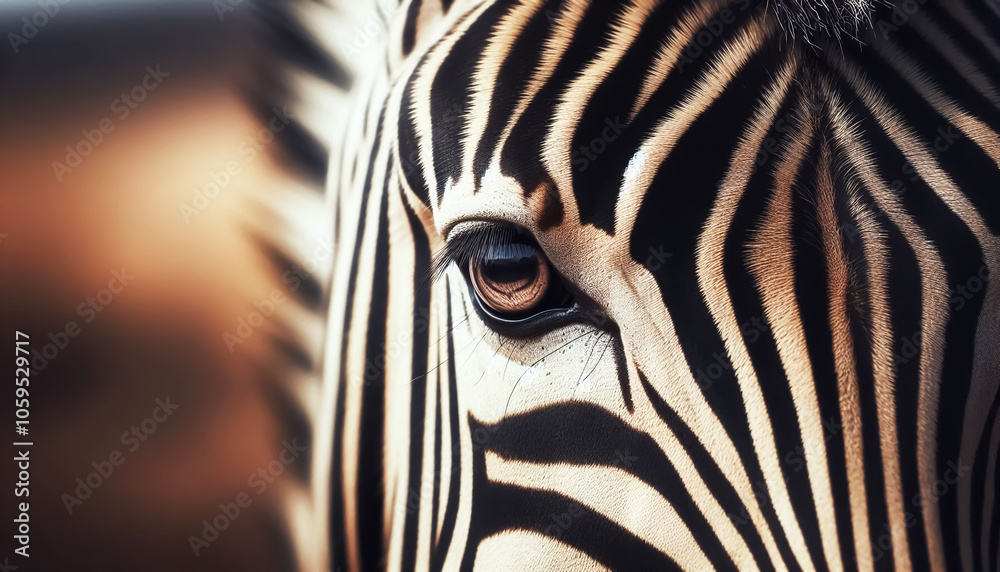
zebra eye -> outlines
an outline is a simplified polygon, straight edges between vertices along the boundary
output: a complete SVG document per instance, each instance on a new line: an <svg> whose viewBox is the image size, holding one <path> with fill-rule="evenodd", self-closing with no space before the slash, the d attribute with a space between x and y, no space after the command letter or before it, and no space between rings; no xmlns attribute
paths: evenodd
<svg viewBox="0 0 1000 572"><path fill-rule="evenodd" d="M527 230L509 224L490 221L466 221L453 226L445 242L445 247L434 259L432 266L431 278L437 280L452 263L458 267L467 282L473 306L486 325L501 335L524 339L571 322L588 319L573 292L571 283L563 279Z"/></svg>
<svg viewBox="0 0 1000 572"><path fill-rule="evenodd" d="M549 262L538 248L532 245L523 243L507 243L486 246L480 253L469 260L469 275L475 292L484 305L500 315L519 315L535 310L545 298L549 291L552 279Z"/></svg>

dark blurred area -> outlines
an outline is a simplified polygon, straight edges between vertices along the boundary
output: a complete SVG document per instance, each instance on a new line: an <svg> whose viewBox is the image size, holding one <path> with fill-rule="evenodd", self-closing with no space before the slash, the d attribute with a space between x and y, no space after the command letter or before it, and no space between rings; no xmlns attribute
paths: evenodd
<svg viewBox="0 0 1000 572"><path fill-rule="evenodd" d="M263 256L261 244L321 244L330 235L321 218L324 148L304 133L292 93L282 81L275 46L288 31L274 30L275 9L244 1L95 2L54 0L0 4L0 126L0 339L8 340L7 355L15 354L16 331L30 335L29 435L15 436L15 360L3 359L7 380L0 389L0 429L8 459L0 464L2 478L0 564L18 570L283 570L295 566L281 510L289 493L309 475L308 452L286 464L282 453L292 441L306 449L311 441L302 407L274 389L311 376L318 365L279 342L303 319L302 293L322 297L322 274L299 273L309 287L290 293L273 256ZM18 502L30 502L30 559L14 553ZM10 457L30 449L30 498L15 498L18 469ZM205 527L245 494L251 500L211 541ZM268 315L244 338L237 328L256 308ZM309 352L318 352L321 336L299 341ZM270 464L272 480L252 478ZM12 447L15 438L34 443L30 447ZM283 214L271 204L297 206ZM312 220L294 218L303 211L315 213ZM277 288L288 301L276 302L272 295Z"/></svg>

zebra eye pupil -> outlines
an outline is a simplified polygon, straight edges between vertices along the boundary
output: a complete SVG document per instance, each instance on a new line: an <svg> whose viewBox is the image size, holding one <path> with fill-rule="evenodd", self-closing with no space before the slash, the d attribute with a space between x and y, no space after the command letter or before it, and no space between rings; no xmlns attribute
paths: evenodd
<svg viewBox="0 0 1000 572"><path fill-rule="evenodd" d="M470 275L474 290L484 304L492 310L501 314L516 314L526 312L538 305L548 291L551 275L548 262L537 248L528 244L515 243L490 246L480 255L470 260Z"/></svg>

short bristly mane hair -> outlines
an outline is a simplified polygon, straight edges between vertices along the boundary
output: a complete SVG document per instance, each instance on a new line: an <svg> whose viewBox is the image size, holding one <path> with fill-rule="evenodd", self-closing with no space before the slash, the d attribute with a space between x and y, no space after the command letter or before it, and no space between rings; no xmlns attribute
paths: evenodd
<svg viewBox="0 0 1000 572"><path fill-rule="evenodd" d="M789 38L814 43L827 37L839 42L848 39L858 39L866 29L871 27L871 16L875 8L876 0L766 0Z"/></svg>

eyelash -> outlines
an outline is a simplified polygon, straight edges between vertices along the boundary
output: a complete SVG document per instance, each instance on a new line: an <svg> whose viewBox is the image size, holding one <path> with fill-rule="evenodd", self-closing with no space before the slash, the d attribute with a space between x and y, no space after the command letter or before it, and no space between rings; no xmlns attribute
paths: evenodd
<svg viewBox="0 0 1000 572"><path fill-rule="evenodd" d="M437 282L453 262L461 269L465 269L473 258L484 255L488 246L511 241L518 237L522 237L533 243L533 238L528 234L509 225L499 224L477 223L471 228L454 233L446 243L444 249L432 260L431 280Z"/></svg>

